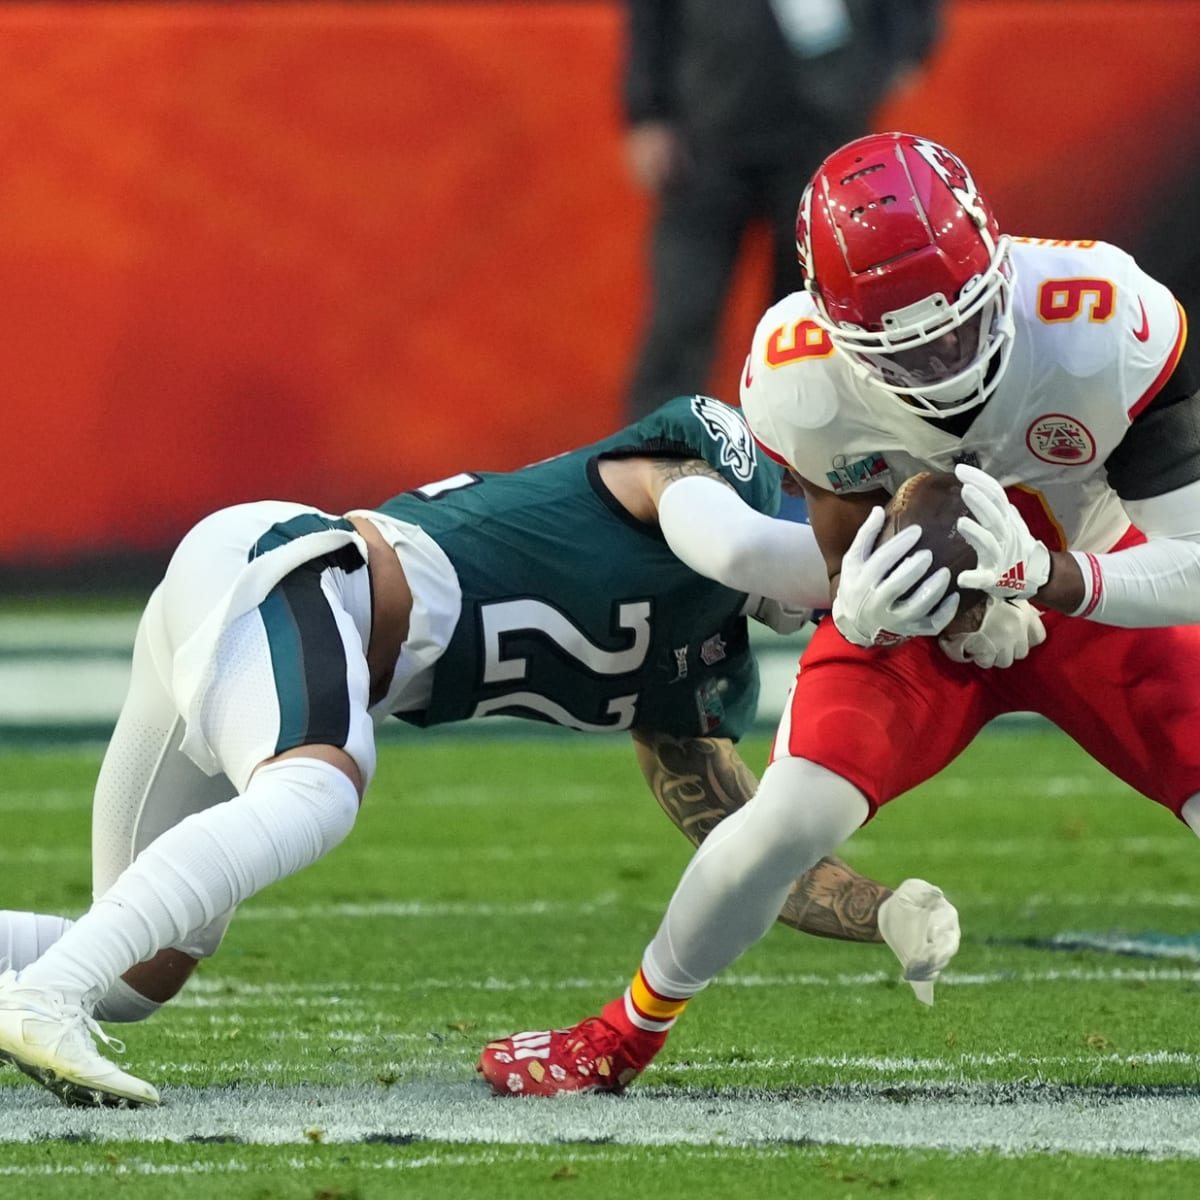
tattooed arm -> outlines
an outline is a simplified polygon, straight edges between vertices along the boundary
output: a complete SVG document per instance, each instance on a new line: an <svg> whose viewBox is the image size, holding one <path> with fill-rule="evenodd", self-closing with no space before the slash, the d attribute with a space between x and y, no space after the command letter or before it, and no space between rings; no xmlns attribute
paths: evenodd
<svg viewBox="0 0 1200 1200"><path fill-rule="evenodd" d="M637 455L635 456L603 459L599 465L600 476L610 491L634 517L649 524L657 522L659 503L663 493L670 484L693 476L707 479L736 496L731 486L714 468L702 459Z"/></svg>
<svg viewBox="0 0 1200 1200"><path fill-rule="evenodd" d="M740 758L729 738L680 738L634 730L633 735L639 765L657 801L674 824L698 847L720 820L746 803L758 788L755 775ZM821 859L795 883L778 919L807 934L852 941L881 942L877 921L879 905L892 893L891 889L860 875L835 856Z"/></svg>

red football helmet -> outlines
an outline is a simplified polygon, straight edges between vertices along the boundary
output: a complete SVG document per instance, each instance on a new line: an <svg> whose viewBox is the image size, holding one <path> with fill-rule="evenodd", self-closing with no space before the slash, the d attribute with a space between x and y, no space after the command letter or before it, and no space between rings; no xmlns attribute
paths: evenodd
<svg viewBox="0 0 1200 1200"><path fill-rule="evenodd" d="M992 394L1011 355L1013 333L1009 239L1000 235L995 217L964 164L944 147L914 135L892 132L859 138L827 157L801 199L797 223L797 248L807 290L813 295L821 324L858 373L895 396L906 407L927 416L949 416L979 405Z"/></svg>

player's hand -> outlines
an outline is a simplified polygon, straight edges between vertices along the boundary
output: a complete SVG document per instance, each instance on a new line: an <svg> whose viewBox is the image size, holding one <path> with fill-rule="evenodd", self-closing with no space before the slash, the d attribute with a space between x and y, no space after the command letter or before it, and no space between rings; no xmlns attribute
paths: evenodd
<svg viewBox="0 0 1200 1200"><path fill-rule="evenodd" d="M814 609L793 607L781 601L766 596L750 596L743 611L753 619L770 628L777 633L785 635L795 633L813 621Z"/></svg>
<svg viewBox="0 0 1200 1200"><path fill-rule="evenodd" d="M1032 535L1019 511L1010 502L1000 484L985 472L965 464L959 464L954 471L962 486L962 500L973 517L960 517L957 523L958 532L976 550L978 566L959 573L957 583L960 588L977 589L1002 598L1032 598L1049 579L1050 557L1048 548Z"/></svg>
<svg viewBox="0 0 1200 1200"><path fill-rule="evenodd" d="M872 549L885 520L884 508L876 506L864 521L843 558L837 594L832 605L833 622L847 640L861 647L893 646L912 636L939 635L956 613L959 599L957 592L947 596L951 572L943 567L929 575L933 555L928 550L912 551L921 534L920 525L909 526L877 549Z"/></svg>
<svg viewBox="0 0 1200 1200"><path fill-rule="evenodd" d="M920 879L907 879L879 906L877 920L880 934L899 960L903 970L903 978L910 983L918 1000L932 1006L934 983L956 953L960 944L960 930L957 910L946 898L939 887Z"/></svg>
<svg viewBox="0 0 1200 1200"><path fill-rule="evenodd" d="M938 643L949 658L961 663L970 663L985 669L994 667L1005 668L1026 657L1031 649L1045 641L1046 632L1038 610L1024 600L1003 600L993 596L989 598L980 627L972 632L941 636Z"/></svg>

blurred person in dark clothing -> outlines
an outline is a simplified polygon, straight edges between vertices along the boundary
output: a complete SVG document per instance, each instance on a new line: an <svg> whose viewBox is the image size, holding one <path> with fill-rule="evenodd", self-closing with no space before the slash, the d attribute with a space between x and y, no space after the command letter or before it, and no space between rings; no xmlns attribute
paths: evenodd
<svg viewBox="0 0 1200 1200"><path fill-rule="evenodd" d="M800 286L795 257L795 205L816 165L835 147L868 131L873 114L887 94L910 79L930 53L940 31L940 0L628 0L628 38L624 93L627 165L636 184L655 195L658 207L649 249L650 305L627 399L629 419L637 419L671 397L703 387L712 364L721 314L746 228L758 219L768 223L772 239L771 303Z"/></svg>

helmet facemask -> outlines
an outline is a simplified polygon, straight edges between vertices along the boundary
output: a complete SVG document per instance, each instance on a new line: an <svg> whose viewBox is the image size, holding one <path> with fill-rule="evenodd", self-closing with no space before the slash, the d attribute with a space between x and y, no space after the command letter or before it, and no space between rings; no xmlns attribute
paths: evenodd
<svg viewBox="0 0 1200 1200"><path fill-rule="evenodd" d="M1012 286L1013 274L1007 237L1001 237L986 271L969 280L953 303L939 292L907 307L883 314L881 331L866 331L848 322L834 323L816 295L822 323L835 347L846 355L851 366L862 377L891 394L906 408L927 417L949 417L980 405L993 393L1008 362L1013 343Z"/></svg>

